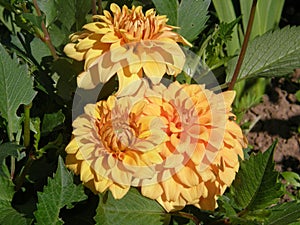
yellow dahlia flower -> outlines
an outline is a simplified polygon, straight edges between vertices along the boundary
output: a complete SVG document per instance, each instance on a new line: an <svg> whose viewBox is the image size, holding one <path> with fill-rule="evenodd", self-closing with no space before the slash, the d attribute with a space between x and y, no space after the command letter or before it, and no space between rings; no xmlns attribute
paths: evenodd
<svg viewBox="0 0 300 225"><path fill-rule="evenodd" d="M231 118L235 116L230 112L235 93L231 91L216 94L206 89L204 85L181 85L176 82L171 84L167 87L161 84L150 87L144 80L138 88L138 92L125 96L120 97L110 96L107 101L101 101L96 104L90 104L85 107L85 113L77 118L73 123L74 129L73 133L74 137L66 149L67 154L66 165L77 174L80 174L81 180L96 193L109 189L115 198L122 198L127 192L131 186L139 186L142 195L156 200L168 211L178 210L187 205L193 205L205 210L213 210L217 207L216 200L232 182L239 167L239 157L243 158L242 148L246 145L240 128Z"/></svg>
<svg viewBox="0 0 300 225"><path fill-rule="evenodd" d="M105 10L103 15L96 15L92 18L100 20L96 22L89 23L83 26L83 31L75 33L70 36L72 43L67 44L64 49L65 53L70 57L80 61L85 60L84 71L78 77L78 86L89 89L94 88L99 82L106 83L116 72L119 79L119 90L122 90L124 86L133 81L138 79L144 75L148 76L157 84L165 73L176 76L181 70L184 64L185 56L177 42L191 46L191 44L178 34L172 31L175 27L166 24L168 20L166 16L157 16L154 9L150 9L144 14L141 6L136 7L134 6L130 9L123 5L122 11L119 6L113 3L110 7L112 14ZM94 64L93 73L88 72ZM83 80L85 76L90 76Z"/></svg>

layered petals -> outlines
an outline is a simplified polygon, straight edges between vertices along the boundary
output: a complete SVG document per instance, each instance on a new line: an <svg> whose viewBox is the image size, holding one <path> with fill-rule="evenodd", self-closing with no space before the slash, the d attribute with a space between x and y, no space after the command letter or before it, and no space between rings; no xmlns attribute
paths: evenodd
<svg viewBox="0 0 300 225"><path fill-rule="evenodd" d="M105 83L115 74L117 73L120 81L119 88L121 91L126 85L124 77L128 79L134 74L138 74L140 78L144 75L149 77L156 85L165 73L175 76L181 72L186 57L177 42L190 46L192 45L177 33L172 30L176 28L167 24L167 16L158 16L154 10L150 9L144 14L141 6L137 7L133 6L130 10L126 6L120 7L113 3L110 7L112 14L108 11L104 11L104 15L97 15L93 18L101 21L89 23L83 26L83 31L72 34L70 37L71 42L65 46L64 51L68 56L76 60L85 62L84 67L84 71L78 79L78 86L87 89L91 89L98 85L99 82Z"/></svg>
<svg viewBox="0 0 300 225"><path fill-rule="evenodd" d="M239 167L239 158L244 158L242 149L246 144L240 127L229 118L233 117L230 106L234 97L234 91L216 94L206 89L204 85L182 85L176 82L171 84L167 87L161 84L153 85L144 80L136 88L131 88L118 97L112 96L95 104L90 104L85 107L85 112L73 122L73 139L66 148L67 156L66 164L71 170L80 175L81 180L96 193L110 190L116 199L122 198L127 192L130 186L140 187L141 194L157 201L168 211L180 210L187 205L193 205L205 210L214 210L217 206L216 200L232 182Z"/></svg>

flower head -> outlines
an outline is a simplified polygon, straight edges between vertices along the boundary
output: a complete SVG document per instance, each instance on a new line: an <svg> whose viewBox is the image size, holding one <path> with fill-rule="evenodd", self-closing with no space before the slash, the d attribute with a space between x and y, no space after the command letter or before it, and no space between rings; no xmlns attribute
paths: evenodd
<svg viewBox="0 0 300 225"><path fill-rule="evenodd" d="M239 167L238 157L243 158L242 148L245 144L241 130L235 122L229 119L233 116L230 106L234 97L234 92L230 91L217 94L205 89L204 85L181 85L176 82L171 84L167 87L161 84L150 87L144 80L139 86L138 91L120 97L110 96L107 100L85 106L85 113L77 118L73 123L74 129L73 133L74 137L66 149L67 155L66 163L68 167L81 176L81 180L95 192L102 192L109 189L115 198L122 198L127 192L131 186L139 186L143 195L156 200L168 211L181 209L186 205L192 204L202 209L211 210L215 209L217 196L222 195L227 187L231 184Z"/></svg>
<svg viewBox="0 0 300 225"><path fill-rule="evenodd" d="M119 79L119 90L122 90L125 85L142 77L144 74L152 79L155 83L159 82L161 77L166 73L170 75L176 75L181 72L184 62L185 56L177 42L187 45L192 45L178 34L172 31L175 27L166 24L168 19L164 16L158 16L153 8L149 10L144 14L140 6L129 9L124 5L121 11L120 7L113 3L110 7L112 14L108 11L104 11L104 15L97 15L93 18L101 21L89 23L83 26L84 30L71 35L70 37L72 42L66 45L64 51L70 57L80 61L85 60L84 71L78 78L78 85L85 88L94 88L99 82L106 83L116 72ZM93 69L93 73L89 72Z"/></svg>

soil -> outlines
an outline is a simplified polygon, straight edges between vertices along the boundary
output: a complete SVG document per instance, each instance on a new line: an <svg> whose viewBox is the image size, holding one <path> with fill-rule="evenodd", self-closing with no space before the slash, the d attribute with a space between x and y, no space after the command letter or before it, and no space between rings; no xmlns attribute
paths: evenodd
<svg viewBox="0 0 300 225"><path fill-rule="evenodd" d="M253 151L264 151L278 138L278 143L274 155L274 159L276 163L276 169L279 171L292 171L300 174L300 134L298 129L300 128L300 103L296 98L295 93L300 87L300 69L297 69L293 75L289 78L272 79L263 98L261 103L254 107L253 107L245 114L242 122L250 121L256 123L247 135L246 134L249 144L253 146Z"/></svg>

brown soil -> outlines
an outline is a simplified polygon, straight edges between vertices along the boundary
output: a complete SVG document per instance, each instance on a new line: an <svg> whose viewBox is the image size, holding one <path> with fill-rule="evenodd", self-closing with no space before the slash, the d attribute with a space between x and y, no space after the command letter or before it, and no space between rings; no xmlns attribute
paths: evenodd
<svg viewBox="0 0 300 225"><path fill-rule="evenodd" d="M290 79L272 79L270 86L267 90L267 94L264 95L261 103L256 106L251 108L245 115L242 122L252 121L250 122L257 121L254 126L247 135L248 140L250 145L252 145L254 151L265 150L278 138L278 143L275 152L274 159L276 163L276 169L279 171L293 171L300 174L300 135L297 128L300 126L300 102L298 102L294 94L300 87L299 81L300 77L300 69L298 69Z"/></svg>

